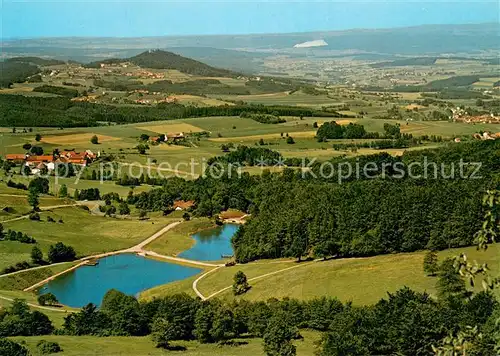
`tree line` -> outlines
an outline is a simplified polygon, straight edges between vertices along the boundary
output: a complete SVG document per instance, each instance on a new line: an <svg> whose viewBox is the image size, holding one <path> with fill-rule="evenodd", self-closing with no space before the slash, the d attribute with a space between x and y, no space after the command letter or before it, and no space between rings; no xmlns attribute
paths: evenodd
<svg viewBox="0 0 500 356"><path fill-rule="evenodd" d="M54 127L89 127L115 123L120 124L195 117L226 116L238 116L244 112L251 112L270 115L277 112L279 116L328 117L342 117L339 113L322 111L313 109L284 106L274 106L252 105L243 104L230 106L205 107L185 106L174 103L162 103L155 106L117 106L84 102L72 102L69 98L59 97L48 98L40 97L30 97L6 94L0 96L0 126L8 126L17 127L21 126Z"/></svg>

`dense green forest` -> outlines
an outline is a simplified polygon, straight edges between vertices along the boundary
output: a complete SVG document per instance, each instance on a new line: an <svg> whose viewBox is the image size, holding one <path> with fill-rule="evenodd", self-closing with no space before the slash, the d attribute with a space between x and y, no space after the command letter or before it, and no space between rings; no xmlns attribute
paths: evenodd
<svg viewBox="0 0 500 356"><path fill-rule="evenodd" d="M71 98L77 97L79 93L78 90L74 89L56 86L48 85L42 85L33 89L34 92L40 92L54 94L66 97Z"/></svg>
<svg viewBox="0 0 500 356"><path fill-rule="evenodd" d="M211 107L197 107L168 103L160 104L153 107L130 107L88 103L84 102L73 102L67 98L59 97L49 98L29 97L14 95L0 95L0 126L51 127L88 127L101 125L107 122L119 124L194 117L223 116L238 116L244 112L252 112L266 114L277 113L282 116L299 116L310 117L314 116L333 117L343 117L338 112L327 112L306 108L282 106L243 105Z"/></svg>
<svg viewBox="0 0 500 356"><path fill-rule="evenodd" d="M208 177L190 181L167 179L163 187L129 197L128 202L144 210L169 211L174 199L196 200L195 215L211 216L230 208L239 209L253 214L251 220L240 229L233 240L236 258L240 263L262 258L322 256L364 256L429 248L440 249L470 245L475 231L480 227L482 214L481 198L487 188L498 185L500 169L500 142L474 142L431 150L408 152L401 157L393 157L386 153L349 159L337 159L330 161L333 172L317 161L311 163L311 172L304 174L290 169L278 174L265 173L261 176L243 175L239 178L232 172L220 180ZM228 155L227 162L255 162L260 153L267 162L276 158L273 151L251 149L242 147ZM465 162L481 162L480 178L466 179L475 171L475 166L458 166L461 159ZM371 166L369 175L356 174L355 167ZM353 170L351 175L347 174L348 163ZM453 170L455 178L447 179ZM408 178L410 169L415 178Z"/></svg>
<svg viewBox="0 0 500 356"><path fill-rule="evenodd" d="M18 83L25 82L29 77L34 75L40 72L40 69L36 65L18 62L0 62L0 88L10 87L14 83Z"/></svg>

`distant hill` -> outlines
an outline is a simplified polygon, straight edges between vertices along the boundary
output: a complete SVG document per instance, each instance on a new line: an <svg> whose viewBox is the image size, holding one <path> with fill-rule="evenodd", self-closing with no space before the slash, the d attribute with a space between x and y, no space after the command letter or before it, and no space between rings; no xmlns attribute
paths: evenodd
<svg viewBox="0 0 500 356"><path fill-rule="evenodd" d="M129 58L112 58L88 63L83 66L90 68L98 68L102 64L116 64L126 62L131 62L139 66L144 68L177 70L187 74L202 76L225 77L234 77L239 75L238 73L225 69L215 68L199 61L170 52L162 50L149 50Z"/></svg>
<svg viewBox="0 0 500 356"><path fill-rule="evenodd" d="M252 51L254 52L239 50L232 50L208 47L171 47L165 49L176 54L194 59L215 67L224 68L238 72L253 73L263 69L264 58L268 57L271 54Z"/></svg>
<svg viewBox="0 0 500 356"><path fill-rule="evenodd" d="M40 70L38 66L32 64L21 62L11 62L7 61L5 62L0 62L0 88L6 87L10 87L14 83L20 83L26 81L30 77L40 72Z"/></svg>
<svg viewBox="0 0 500 356"><path fill-rule="evenodd" d="M238 75L238 74L229 70L216 68L190 58L184 57L174 53L161 50L150 50L128 59L135 64L145 68L162 69L169 69L178 70L181 72L194 75L205 76L212 76L233 77Z"/></svg>
<svg viewBox="0 0 500 356"><path fill-rule="evenodd" d="M46 59L38 57L12 57L14 58L9 58L4 61L6 62L27 63L36 65L41 66L45 66L58 65L65 64L65 62L60 60L52 59Z"/></svg>
<svg viewBox="0 0 500 356"><path fill-rule="evenodd" d="M22 39L2 42L2 52L4 56L15 56L24 55L50 57L61 59L71 59L85 62L114 57L129 58L145 51L150 48L160 48L221 68L229 68L238 72L252 70L262 70L262 58L279 54L296 55L320 58L334 57L343 53L362 53L351 56L356 59L379 60L403 59L398 57L437 57L468 54L479 57L481 53L487 53L490 57L489 64L499 64L498 59L492 59L500 50L500 36L498 22L485 24L439 25L429 25L401 28L379 29L358 29L339 31L329 31L302 33L233 35L179 36L124 38L78 38ZM309 48L292 48L298 43L312 41L319 38L323 39L329 46ZM242 65L238 66L240 59Z"/></svg>

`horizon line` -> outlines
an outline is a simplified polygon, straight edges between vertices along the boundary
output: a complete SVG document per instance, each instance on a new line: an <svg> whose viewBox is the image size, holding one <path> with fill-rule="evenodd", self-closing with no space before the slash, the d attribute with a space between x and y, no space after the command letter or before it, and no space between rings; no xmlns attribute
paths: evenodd
<svg viewBox="0 0 500 356"><path fill-rule="evenodd" d="M142 36L82 36L78 35L72 36L51 36L29 37L21 37L1 38L1 42L17 41L24 40L58 39L134 39L178 37L185 37L189 38L196 37L226 37L243 36L266 35L288 35L311 34L322 33L362 31L377 31L405 29L424 27L440 26L444 27L457 26L492 25L499 25L499 22L470 22L468 23L456 23L440 24L436 23L407 26L387 27L355 27L347 29L337 30L319 30L299 32L260 32L244 33L222 34L188 34L184 35L180 34L168 35Z"/></svg>

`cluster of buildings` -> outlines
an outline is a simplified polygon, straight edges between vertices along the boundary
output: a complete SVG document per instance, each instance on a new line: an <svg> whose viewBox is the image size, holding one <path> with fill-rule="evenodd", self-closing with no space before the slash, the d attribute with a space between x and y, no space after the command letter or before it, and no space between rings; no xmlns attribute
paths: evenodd
<svg viewBox="0 0 500 356"><path fill-rule="evenodd" d="M163 73L157 73L149 71L138 71L136 72L129 72L125 74L125 76L132 77L137 77L149 79L163 79L165 78L165 74Z"/></svg>
<svg viewBox="0 0 500 356"><path fill-rule="evenodd" d="M476 116L472 116L464 109L457 107L456 109L452 109L453 115L453 122L459 122L475 124L476 123L484 123L491 124L493 123L500 124L500 116L496 116L493 114L485 114Z"/></svg>
<svg viewBox="0 0 500 356"><path fill-rule="evenodd" d="M184 139L186 137L183 132L179 132L181 133L170 133L164 134L164 141L163 138L159 136L149 137L148 142L152 144L155 144L163 142L173 142Z"/></svg>
<svg viewBox="0 0 500 356"><path fill-rule="evenodd" d="M89 150L82 152L77 152L74 150L65 150L60 152L48 155L15 154L7 154L5 157L6 160L17 164L23 164L30 168L32 174L36 174L45 171L53 171L57 164L70 164L85 167L96 159L98 155Z"/></svg>
<svg viewBox="0 0 500 356"><path fill-rule="evenodd" d="M481 134L482 133L477 133L473 135L474 138L480 140L493 140L500 139L500 132L496 133L484 132Z"/></svg>
<svg viewBox="0 0 500 356"><path fill-rule="evenodd" d="M135 100L135 103L145 105L155 104L164 103L176 103L177 101L178 100L174 97L166 97L168 98L160 99L145 99L143 98ZM157 93L152 93L155 94Z"/></svg>

